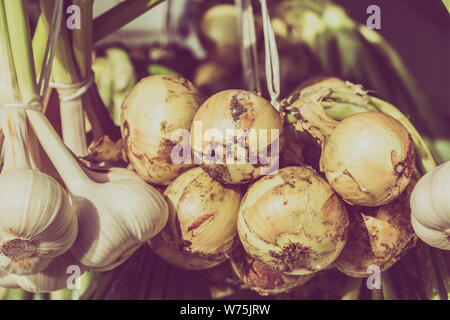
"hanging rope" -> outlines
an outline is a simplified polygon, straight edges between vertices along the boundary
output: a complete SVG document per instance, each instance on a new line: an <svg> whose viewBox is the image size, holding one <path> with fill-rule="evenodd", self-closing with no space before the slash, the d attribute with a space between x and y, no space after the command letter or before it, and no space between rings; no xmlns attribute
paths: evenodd
<svg viewBox="0 0 450 320"><path fill-rule="evenodd" d="M235 0L235 4L239 11L238 19L238 23L241 40L241 56L243 72L243 76L248 89L257 92L257 94L261 95L261 91L258 56L253 8L250 0Z"/></svg>
<svg viewBox="0 0 450 320"><path fill-rule="evenodd" d="M265 66L267 86L271 100L272 105L279 111L280 109L280 105L278 100L280 93L280 70L278 52L274 33L271 24L266 0L260 0L262 17L263 19L264 44L265 50Z"/></svg>

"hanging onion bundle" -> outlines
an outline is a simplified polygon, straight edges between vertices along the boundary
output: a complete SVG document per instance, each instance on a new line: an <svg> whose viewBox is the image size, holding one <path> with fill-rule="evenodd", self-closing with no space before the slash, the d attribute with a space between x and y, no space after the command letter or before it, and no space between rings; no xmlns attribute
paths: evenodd
<svg viewBox="0 0 450 320"><path fill-rule="evenodd" d="M286 167L272 175L264 177L254 183L248 190L241 204L238 217L238 230L239 236L245 250L251 257L261 261L276 270L292 275L302 275L316 272L329 266L338 256L346 244L348 220L346 208L338 196L330 187L327 182L312 169L308 167Z"/></svg>
<svg viewBox="0 0 450 320"><path fill-rule="evenodd" d="M164 259L173 264L185 269L203 269L211 267L223 262L235 243L237 234L236 223L241 197L241 193L238 187L226 187L215 181L199 167L189 170L173 181L167 188L164 193L168 200L169 206L169 220L167 225L159 235L150 241L150 246Z"/></svg>

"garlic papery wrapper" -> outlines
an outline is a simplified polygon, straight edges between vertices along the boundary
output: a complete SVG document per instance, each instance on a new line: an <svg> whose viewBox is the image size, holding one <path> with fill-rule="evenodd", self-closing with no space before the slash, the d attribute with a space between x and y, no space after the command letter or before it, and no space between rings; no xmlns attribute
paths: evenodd
<svg viewBox="0 0 450 320"><path fill-rule="evenodd" d="M231 260L231 265L235 273L242 282L252 290L253 290L264 296L269 295L278 294L283 292L287 292L295 288L304 284L313 278L315 275L314 273L303 275L288 275L274 269L260 261L251 258L242 251L236 254L234 250Z"/></svg>
<svg viewBox="0 0 450 320"><path fill-rule="evenodd" d="M20 288L20 287L15 279L15 277L16 275L0 271L0 287L3 288L13 289Z"/></svg>
<svg viewBox="0 0 450 320"><path fill-rule="evenodd" d="M78 216L79 228L79 234L71 250L75 258L88 268L102 271L111 269L123 262L141 245L161 231L167 221L168 213L167 203L158 191L140 179L132 178L126 178L108 181L105 177L96 182L89 178L70 152L64 145L43 114L28 109L27 114L40 142L50 159L62 178L73 199L73 206Z"/></svg>
<svg viewBox="0 0 450 320"><path fill-rule="evenodd" d="M338 257L346 242L346 231L348 224L347 212L344 204L323 178L310 167L287 167L280 170L273 175L264 177L254 183L248 190L241 204L238 217L238 229L239 237L246 252L252 257L268 265L276 270L293 275L302 275L315 272L327 267Z"/></svg>
<svg viewBox="0 0 450 320"><path fill-rule="evenodd" d="M416 233L421 240L434 247L445 250L450 250L450 162L445 162L423 176L416 185L411 195L410 201L412 224Z"/></svg>
<svg viewBox="0 0 450 320"><path fill-rule="evenodd" d="M281 115L268 101L252 92L243 90L225 90L214 95L205 101L195 115L191 129L191 144L194 154L195 163L200 163L205 171L214 179L225 184L243 184L253 181L263 175L272 173L279 168L279 157L283 144L283 120Z"/></svg>
<svg viewBox="0 0 450 320"><path fill-rule="evenodd" d="M31 274L41 271L48 266L52 259L69 250L76 238L78 229L77 218L73 210L68 194L55 179L37 170L32 169L30 165L35 159L30 159L30 149L26 116L24 110L15 110L7 108L2 111L3 129L5 136L5 153L4 164L0 178L0 269L9 273L22 274Z"/></svg>
<svg viewBox="0 0 450 320"><path fill-rule="evenodd" d="M59 290L65 288L70 288L70 286L76 287L77 282L86 269L87 268L75 260L70 251L69 251L64 254L54 259L48 267L39 273L25 276L13 275L12 277L14 281L19 287L28 292L50 292Z"/></svg>
<svg viewBox="0 0 450 320"><path fill-rule="evenodd" d="M141 80L131 91L122 104L121 123L121 128L124 144L129 160L139 175L148 182L163 185L167 185L180 174L195 165L191 160L187 163L181 162L177 163L172 155L180 137L176 135L183 130L188 132L191 126L192 120L203 99L195 87L187 80L177 76L161 75L154 75ZM186 145L183 151L188 153L181 156L191 158L189 142L189 137L183 137L185 141L179 142Z"/></svg>
<svg viewBox="0 0 450 320"><path fill-rule="evenodd" d="M367 277L373 274L373 266L377 266L380 271L385 271L405 255L410 248L414 247L417 239L411 224L411 210L409 206L409 200L414 184L414 180L401 195L396 199L388 204L378 207L366 207L348 206L350 224L348 230L348 239L343 251L334 263L337 269L349 276L356 277Z"/></svg>
<svg viewBox="0 0 450 320"><path fill-rule="evenodd" d="M228 253L232 248L236 241L237 232L236 225L237 214L241 200L241 194L238 187L226 187L215 181L199 167L186 171L171 183L164 192L169 204L169 220L167 225L161 233L155 239L150 241L150 245L158 254L169 262L184 268L192 268L201 269L214 266L225 260ZM172 254L163 248L175 248L180 252ZM198 259L183 259L179 254L190 255ZM190 260L186 266L179 265L185 260ZM160 243L166 243L163 247Z"/></svg>

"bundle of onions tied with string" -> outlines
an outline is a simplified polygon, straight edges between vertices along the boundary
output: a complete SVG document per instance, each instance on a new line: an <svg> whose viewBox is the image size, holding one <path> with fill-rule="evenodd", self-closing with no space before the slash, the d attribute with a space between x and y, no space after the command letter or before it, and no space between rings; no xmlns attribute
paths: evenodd
<svg viewBox="0 0 450 320"><path fill-rule="evenodd" d="M221 298L241 289L281 299L335 298L340 299L448 299L449 285L448 258L450 226L448 163L438 164L427 141L410 121L408 110L404 113L388 101L375 97L375 92L344 77L316 77L292 86L283 76L283 53L299 44L296 37L303 32L293 17L304 17L300 9L313 10L317 18L344 12L326 0L311 9L309 1L268 2L243 0L207 11L201 22L203 38L211 52L209 63L219 63L233 51L228 67L242 62L241 86L213 93L180 76L166 74L147 76L130 87L113 122L95 83L91 55L93 43L125 22L119 15L124 3L92 20L92 1L74 0L87 22L83 32L61 28L62 3L50 4L42 0L40 17L32 40L23 0L0 1L1 78L3 163L0 179L0 287L8 288L0 296L29 298L29 292L56 299L166 299L180 298L203 299L211 296ZM135 1L128 6L130 20L163 1ZM68 269L77 271L83 285L81 290L67 288ZM235 24L239 34L221 39L212 31ZM356 27L347 23L339 41L349 40ZM380 287L367 286L365 280L375 273L380 276ZM376 34L357 27L359 35L374 40ZM13 29L17 40L10 41Z"/></svg>

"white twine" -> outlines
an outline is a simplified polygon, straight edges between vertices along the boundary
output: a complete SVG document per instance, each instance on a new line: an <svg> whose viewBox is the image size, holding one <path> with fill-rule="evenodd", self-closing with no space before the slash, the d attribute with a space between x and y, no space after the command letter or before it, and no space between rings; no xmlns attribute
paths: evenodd
<svg viewBox="0 0 450 320"><path fill-rule="evenodd" d="M50 85L51 88L60 89L79 89L71 95L63 96L59 92L59 100L62 101L71 101L77 99L86 93L94 82L95 78L94 74L92 72L89 77L82 81L77 83L66 84L60 83L51 82Z"/></svg>
<svg viewBox="0 0 450 320"><path fill-rule="evenodd" d="M280 70L278 52L274 33L271 25L270 18L267 6L266 0L260 0L263 23L264 40L265 52L265 67L267 85L272 104L279 112L280 106L278 99L280 94Z"/></svg>
<svg viewBox="0 0 450 320"><path fill-rule="evenodd" d="M235 0L235 6L239 9L238 22L241 40L241 55L243 74L246 83L249 90L257 92L257 94L261 95L261 91L258 56L253 8L250 0Z"/></svg>

